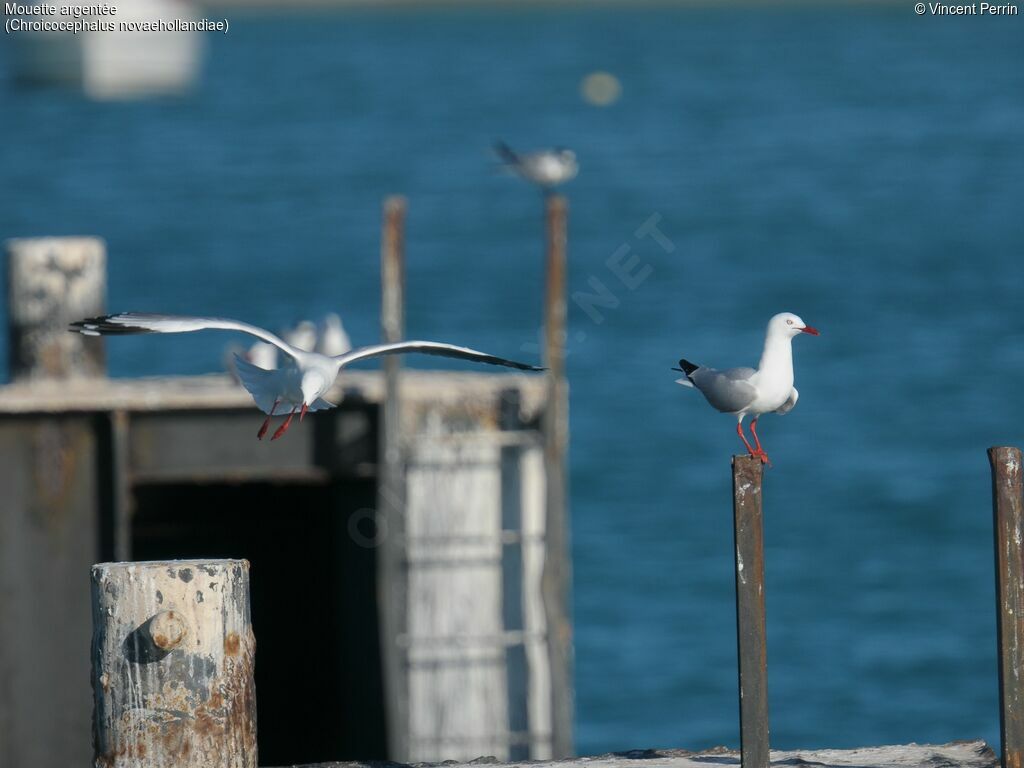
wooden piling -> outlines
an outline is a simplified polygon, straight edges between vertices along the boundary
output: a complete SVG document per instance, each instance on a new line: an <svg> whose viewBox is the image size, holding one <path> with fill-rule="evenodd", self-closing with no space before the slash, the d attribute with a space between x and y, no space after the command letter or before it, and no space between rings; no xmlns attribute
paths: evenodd
<svg viewBox="0 0 1024 768"><path fill-rule="evenodd" d="M569 600L571 576L568 534L568 490L565 483L568 439L568 388L565 373L567 250L568 202L562 195L546 196L546 284L544 310L544 364L547 369L548 396L544 416L544 451L546 468L546 555L542 581L548 630L552 700L552 752L555 759L573 756L574 751L572 728L574 708L573 693L572 631L569 616Z"/></svg>
<svg viewBox="0 0 1024 768"><path fill-rule="evenodd" d="M257 768L255 688L253 678L255 645L249 616L249 564L243 560L182 561L98 564L92 567L94 732L94 768Z"/></svg>
<svg viewBox="0 0 1024 768"><path fill-rule="evenodd" d="M1020 677L1024 671L1024 542L1024 485L1022 481L1022 450L1014 447L992 447L988 451L992 472L997 594L997 627L999 675L1001 743L1001 761L1003 768L1021 768L1024 763L1024 686Z"/></svg>
<svg viewBox="0 0 1024 768"><path fill-rule="evenodd" d="M770 764L768 710L766 620L764 589L764 550L762 504L763 465L759 459L746 455L733 457L733 488L739 678L741 760L742 768L767 768Z"/></svg>
<svg viewBox="0 0 1024 768"><path fill-rule="evenodd" d="M410 728L407 662L408 648L402 641L407 631L407 589L405 539L405 473L401 441L400 356L392 355L384 358L384 395L381 411L377 523L378 563L378 591L381 616L382 661L387 719L388 757L393 760L409 760L409 732ZM381 248L381 268L382 288L381 323L383 343L400 342L404 337L405 280L404 256L406 201L403 196L391 196L384 201Z"/></svg>
<svg viewBox="0 0 1024 768"><path fill-rule="evenodd" d="M106 370L103 344L68 332L68 324L73 321L102 314L105 310L106 259L105 244L101 239L90 237L15 238L6 242L8 290L8 368L11 381L48 378L64 379L80 376L105 376Z"/></svg>

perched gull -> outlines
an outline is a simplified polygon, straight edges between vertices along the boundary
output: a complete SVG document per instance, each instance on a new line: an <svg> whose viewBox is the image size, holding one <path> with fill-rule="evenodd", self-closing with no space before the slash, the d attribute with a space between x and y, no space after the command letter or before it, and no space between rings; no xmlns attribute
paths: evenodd
<svg viewBox="0 0 1024 768"><path fill-rule="evenodd" d="M215 329L238 331L249 334L275 346L290 359L284 367L274 370L265 370L236 356L237 370L243 386L252 396L256 404L267 416L257 435L259 439L263 438L278 407L290 408L287 418L271 438L276 440L286 432L296 411L300 411L300 422L307 411L316 411L330 408L335 405L322 399L343 367L359 360L385 355L414 352L463 359L536 372L544 369L462 347L431 341L409 341L361 347L338 356L328 356L298 349L265 329L231 319L135 313L122 313L83 320L71 324L70 329L88 336L152 333L176 333Z"/></svg>
<svg viewBox="0 0 1024 768"><path fill-rule="evenodd" d="M316 324L308 320L303 320L290 330L286 330L282 335L283 339L290 345L301 351L313 351L317 341L317 328Z"/></svg>
<svg viewBox="0 0 1024 768"><path fill-rule="evenodd" d="M792 349L791 340L800 333L818 336L820 331L805 324L801 318L791 313L781 313L772 317L768 323L763 352L757 369L742 367L722 371L694 364L684 359L679 361L680 368L673 368L686 376L676 381L683 386L696 387L716 410L737 415L737 433L751 455L766 463L771 463L756 434L756 423L761 414L772 412L786 415L796 404L799 396L794 384ZM754 417L749 427L757 448L752 448L742 431L742 421L749 414Z"/></svg>
<svg viewBox="0 0 1024 768"><path fill-rule="evenodd" d="M245 359L258 367L268 370L277 368L278 362L278 348L271 344L261 341L256 341L245 354Z"/></svg>
<svg viewBox="0 0 1024 768"><path fill-rule="evenodd" d="M574 178L579 171L575 153L565 148L557 148L526 153L517 153L502 142L496 142L494 149L506 166L525 179L537 185L546 193L550 193L553 188Z"/></svg>
<svg viewBox="0 0 1024 768"><path fill-rule="evenodd" d="M342 324L340 316L336 313L329 313L323 320L318 329L318 336L314 350L322 355L333 356L344 354L352 349L351 341Z"/></svg>

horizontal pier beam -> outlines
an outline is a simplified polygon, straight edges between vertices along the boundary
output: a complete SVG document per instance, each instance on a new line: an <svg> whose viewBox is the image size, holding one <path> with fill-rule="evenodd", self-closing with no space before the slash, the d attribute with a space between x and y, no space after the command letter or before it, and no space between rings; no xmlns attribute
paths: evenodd
<svg viewBox="0 0 1024 768"><path fill-rule="evenodd" d="M948 768L997 768L1000 760L991 747L982 741L961 741L940 745L920 745L916 744L859 748L843 750L815 750L771 751L771 763L790 765L813 765L817 768L932 768L938 764ZM535 761L528 764L530 768L699 768L740 766L740 753L723 748L716 748L698 753L682 750L640 750L558 761ZM371 762L331 762L298 766L293 768L408 768L399 763ZM526 765L522 763L487 762L488 768ZM458 763L445 763L443 768L460 768ZM479 766L481 762L476 762L467 765ZM425 763L416 768L428 768Z"/></svg>

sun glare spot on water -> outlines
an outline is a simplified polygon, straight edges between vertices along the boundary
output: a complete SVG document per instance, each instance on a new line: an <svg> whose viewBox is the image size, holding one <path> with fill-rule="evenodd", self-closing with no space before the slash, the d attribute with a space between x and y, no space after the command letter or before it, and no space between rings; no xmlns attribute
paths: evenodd
<svg viewBox="0 0 1024 768"><path fill-rule="evenodd" d="M595 71L585 76L581 82L580 90L582 98L589 104L602 107L609 106L614 103L620 98L622 89L619 79L610 73L602 71Z"/></svg>

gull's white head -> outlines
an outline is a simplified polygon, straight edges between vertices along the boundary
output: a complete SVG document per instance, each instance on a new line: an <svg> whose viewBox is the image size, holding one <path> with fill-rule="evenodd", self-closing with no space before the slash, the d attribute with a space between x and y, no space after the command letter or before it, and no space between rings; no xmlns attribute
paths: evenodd
<svg viewBox="0 0 1024 768"><path fill-rule="evenodd" d="M303 397L303 403L304 409L312 405L312 403L323 395L329 389L330 383L320 371L315 370L304 373L301 382L301 389Z"/></svg>
<svg viewBox="0 0 1024 768"><path fill-rule="evenodd" d="M798 316L792 313L784 312L776 315L771 318L768 324L768 335L777 334L791 339L801 333L805 333L816 336L819 335L819 331L808 325Z"/></svg>

